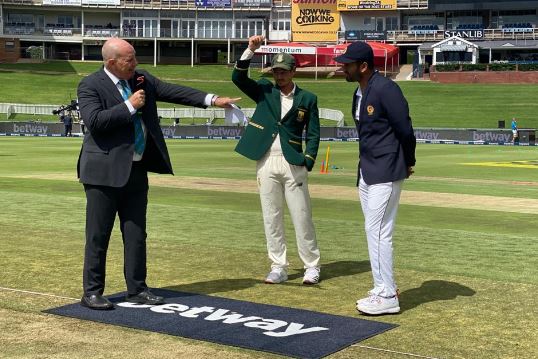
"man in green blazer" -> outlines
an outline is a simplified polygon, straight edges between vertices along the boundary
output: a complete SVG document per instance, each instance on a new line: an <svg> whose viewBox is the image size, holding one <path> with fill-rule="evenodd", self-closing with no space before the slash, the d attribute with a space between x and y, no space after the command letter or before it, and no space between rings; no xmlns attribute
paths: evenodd
<svg viewBox="0 0 538 359"><path fill-rule="evenodd" d="M271 270L264 282L272 284L288 280L287 271L289 264L286 257L286 244L283 221L283 203L285 198L294 225L299 255L304 265L303 284L318 284L320 276L320 256L312 219L310 199L308 188L308 172L313 168L318 150L320 137L319 114L316 95L299 88L293 81L296 67L294 57L285 53L276 54L272 61L272 71L275 84L266 79L256 81L248 78L248 69L255 50L259 48L264 40L264 36L251 36L248 47L236 64L232 77L234 84L257 104L256 109L235 149L239 153L250 159L257 161L257 179L260 195L269 258L272 262ZM303 150L303 131L305 137Z"/></svg>

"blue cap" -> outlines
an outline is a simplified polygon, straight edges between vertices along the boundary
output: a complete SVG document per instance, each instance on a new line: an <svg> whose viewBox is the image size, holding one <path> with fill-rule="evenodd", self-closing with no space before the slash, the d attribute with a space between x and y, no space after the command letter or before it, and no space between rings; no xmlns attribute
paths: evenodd
<svg viewBox="0 0 538 359"><path fill-rule="evenodd" d="M349 63L361 61L372 63L374 58L373 51L372 47L365 42L361 41L357 41L350 44L345 50L342 54L334 58L335 61L339 63Z"/></svg>

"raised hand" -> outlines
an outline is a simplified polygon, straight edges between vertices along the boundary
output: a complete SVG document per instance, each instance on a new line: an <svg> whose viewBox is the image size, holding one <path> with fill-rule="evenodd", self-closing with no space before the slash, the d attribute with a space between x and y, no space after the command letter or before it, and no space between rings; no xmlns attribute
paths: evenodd
<svg viewBox="0 0 538 359"><path fill-rule="evenodd" d="M266 38L262 35L254 35L249 38L249 43L248 48L253 51L260 48L265 39Z"/></svg>
<svg viewBox="0 0 538 359"><path fill-rule="evenodd" d="M138 109L144 106L145 102L145 91L143 90L138 90L130 96L129 100L135 109Z"/></svg>

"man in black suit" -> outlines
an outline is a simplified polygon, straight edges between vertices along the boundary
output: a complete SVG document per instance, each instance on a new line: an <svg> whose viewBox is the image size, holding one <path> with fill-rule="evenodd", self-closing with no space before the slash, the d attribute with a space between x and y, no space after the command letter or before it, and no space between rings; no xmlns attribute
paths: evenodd
<svg viewBox="0 0 538 359"><path fill-rule="evenodd" d="M347 82L359 82L353 97L352 113L359 136L360 159L358 169L358 183L361 205L365 220L365 229L374 285L367 297L357 301L357 308L360 312L373 315L396 313L400 312L397 287L394 279L392 238L403 180L412 175L415 162L415 154L416 140L409 115L408 104L397 84L374 70L374 57L372 48L366 42L356 42L349 45L343 54L335 58L337 62L342 63Z"/></svg>
<svg viewBox="0 0 538 359"><path fill-rule="evenodd" d="M225 108L239 99L218 96L187 87L165 83L145 71L136 70L137 62L134 48L123 39L113 38L105 42L102 48L104 67L81 81L78 88L78 98L81 115L85 122L88 132L84 138L77 167L78 175L84 186L87 200L86 217L86 240L83 279L84 294L80 304L91 309L114 309L113 304L104 297L106 254L116 214L119 216L124 248L124 274L127 286L127 301L144 304L164 304L164 298L153 294L146 284L146 218L148 183L147 171L173 174L168 152L158 121L156 101L161 101L204 108L211 105Z"/></svg>

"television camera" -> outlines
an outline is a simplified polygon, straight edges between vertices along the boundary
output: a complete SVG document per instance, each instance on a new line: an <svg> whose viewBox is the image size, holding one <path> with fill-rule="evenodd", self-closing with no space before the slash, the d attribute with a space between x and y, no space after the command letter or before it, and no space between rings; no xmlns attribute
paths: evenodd
<svg viewBox="0 0 538 359"><path fill-rule="evenodd" d="M53 114L56 115L61 114L65 112L75 112L75 114L78 110L78 104L77 100L72 100L70 104L60 106L59 108L52 111Z"/></svg>

